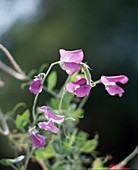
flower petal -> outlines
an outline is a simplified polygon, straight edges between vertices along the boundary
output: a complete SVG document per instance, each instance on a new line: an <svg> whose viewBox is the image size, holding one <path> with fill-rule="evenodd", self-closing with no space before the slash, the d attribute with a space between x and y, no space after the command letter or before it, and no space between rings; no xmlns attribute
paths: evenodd
<svg viewBox="0 0 138 170"><path fill-rule="evenodd" d="M59 130L54 124L51 119L49 122L39 122L38 125L39 128L42 129L48 130L54 133L57 133Z"/></svg>
<svg viewBox="0 0 138 170"><path fill-rule="evenodd" d="M105 85L106 85L111 82L119 82L123 84L127 83L129 79L128 78L128 77L124 75L119 75L121 76L102 76L101 78L101 82Z"/></svg>
<svg viewBox="0 0 138 170"><path fill-rule="evenodd" d="M63 62L73 62L79 64L82 62L84 55L82 49L78 50L71 51L67 51L63 49L61 49L59 50L60 56L60 61Z"/></svg>
<svg viewBox="0 0 138 170"><path fill-rule="evenodd" d="M74 82L72 83L78 85L85 84L87 80L81 76L80 75L76 77L76 82Z"/></svg>
<svg viewBox="0 0 138 170"><path fill-rule="evenodd" d="M39 108L39 110L44 112L45 114L46 119L51 120L56 123L59 124L61 124L64 120L65 116L57 115L56 115L50 111L46 109L48 108L45 106L43 106Z"/></svg>
<svg viewBox="0 0 138 170"><path fill-rule="evenodd" d="M124 93L124 90L120 87L116 85L108 85L106 88L107 90L110 95L114 95L118 94L120 98L121 96L122 98L122 93Z"/></svg>
<svg viewBox="0 0 138 170"><path fill-rule="evenodd" d="M39 135L36 130L32 129L34 130L32 130L30 135L32 139L32 143L33 147L35 147L39 149L40 148L45 145L45 137L43 135Z"/></svg>
<svg viewBox="0 0 138 170"><path fill-rule="evenodd" d="M91 89L91 85L86 85L82 86L76 89L75 92L77 97L85 97L83 96L88 95Z"/></svg>
<svg viewBox="0 0 138 170"><path fill-rule="evenodd" d="M41 83L42 81L42 79L34 79L32 84L30 85L29 89L31 92L32 93L36 94L41 92L43 87Z"/></svg>
<svg viewBox="0 0 138 170"><path fill-rule="evenodd" d="M81 69L79 64L78 64L71 62L63 62L61 66L63 70L64 70L70 75L72 75Z"/></svg>
<svg viewBox="0 0 138 170"><path fill-rule="evenodd" d="M70 93L74 93L75 90L80 87L80 86L73 83L67 83L66 88L66 90Z"/></svg>

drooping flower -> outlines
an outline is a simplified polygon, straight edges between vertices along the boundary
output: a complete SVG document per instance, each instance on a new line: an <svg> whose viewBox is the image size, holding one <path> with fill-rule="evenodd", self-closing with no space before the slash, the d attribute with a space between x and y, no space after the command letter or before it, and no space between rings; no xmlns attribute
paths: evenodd
<svg viewBox="0 0 138 170"><path fill-rule="evenodd" d="M87 80L81 76L77 76L76 79L76 81L72 83L67 83L66 88L66 90L70 93L75 93L77 97L85 97L83 96L88 95L91 89L91 85L89 85L79 86L81 85L85 83L86 83Z"/></svg>
<svg viewBox="0 0 138 170"><path fill-rule="evenodd" d="M115 164L111 164L110 166L109 164L109 170L129 170L129 168L121 167L116 166Z"/></svg>
<svg viewBox="0 0 138 170"><path fill-rule="evenodd" d="M81 50L83 49L71 51L67 51L63 49L61 49L59 50L60 56L61 66L63 70L64 70L70 75L72 75L81 69L79 64L82 62L84 55L83 51Z"/></svg>
<svg viewBox="0 0 138 170"><path fill-rule="evenodd" d="M51 120L53 121L51 122L54 122L58 124L61 124L64 120L65 116L57 115L56 115L50 111L46 109L48 108L45 106L43 106L38 109L41 111L43 111L46 118L46 119Z"/></svg>
<svg viewBox="0 0 138 170"><path fill-rule="evenodd" d="M45 145L45 137L43 135L39 135L37 131L38 130L33 129L33 131L32 129L30 135L32 139L32 146L38 148L38 149Z"/></svg>
<svg viewBox="0 0 138 170"><path fill-rule="evenodd" d="M32 84L30 85L29 89L31 92L32 93L36 94L41 92L43 87L42 84L42 79L35 78L37 79L34 79Z"/></svg>
<svg viewBox="0 0 138 170"><path fill-rule="evenodd" d="M119 82L123 84L126 84L128 81L129 80L127 76L121 75L119 76L101 76L101 82L104 84L107 91L110 95L114 95L118 94L120 98L121 96L122 98L122 93L124 93L124 90L115 83Z"/></svg>
<svg viewBox="0 0 138 170"><path fill-rule="evenodd" d="M56 127L52 121L51 119L49 122L39 122L38 125L39 128L42 129L48 130L54 133L57 133L59 130L60 129Z"/></svg>

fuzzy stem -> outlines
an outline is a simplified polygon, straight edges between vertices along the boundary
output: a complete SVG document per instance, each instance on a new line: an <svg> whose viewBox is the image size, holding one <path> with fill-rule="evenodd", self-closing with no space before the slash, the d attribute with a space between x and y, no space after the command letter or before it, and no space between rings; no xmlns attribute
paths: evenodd
<svg viewBox="0 0 138 170"><path fill-rule="evenodd" d="M35 124L36 120L35 110L36 106L37 99L38 99L39 94L40 93L36 94L34 101L32 110L33 120L33 124Z"/></svg>
<svg viewBox="0 0 138 170"><path fill-rule="evenodd" d="M87 94L82 100L77 109L77 110L82 109L86 102L90 94L90 92L88 96Z"/></svg>

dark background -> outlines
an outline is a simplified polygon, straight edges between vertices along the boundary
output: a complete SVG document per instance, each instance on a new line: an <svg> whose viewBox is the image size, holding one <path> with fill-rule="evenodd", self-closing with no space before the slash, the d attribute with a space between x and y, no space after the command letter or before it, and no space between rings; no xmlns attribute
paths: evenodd
<svg viewBox="0 0 138 170"><path fill-rule="evenodd" d="M100 136L100 143L98 149L100 152L100 156L104 156L107 154L111 154L113 158L112 162L117 163L130 154L137 145L138 141L138 128L137 123L138 115L137 98L138 90L137 86L138 80L138 0L86 0L42 0L38 8L34 13L34 19L26 22L22 20L17 20L11 28L4 34L0 38L0 43L7 47L25 72L27 74L34 68L38 69L44 63L50 63L59 60L59 49L63 48L67 50L83 49L85 56L84 61L87 62L92 69L93 80L98 80L101 75L118 75L123 74L129 76L129 82L125 85L121 85L125 91L121 99L117 96L111 97L105 90L103 85L98 85L91 90L91 95L85 106L85 115L78 125L80 129L82 129L89 133L92 139L96 131ZM0 89L0 106L5 114L16 105L17 102L25 102L27 107L31 109L34 96L29 92L28 87L21 91L20 88L21 82L0 70L0 76L3 81L5 81L5 86ZM0 135L0 158L14 157L14 153L8 144L8 139ZM53 69L58 70L58 75L59 81L57 85L57 88L61 86L65 79L66 73L62 71L57 66ZM46 93L39 98L39 103L42 104L49 97ZM137 159L136 158L128 164L128 167L137 167L136 163ZM0 53L0 58L4 61L8 63L8 61L1 51Z"/></svg>

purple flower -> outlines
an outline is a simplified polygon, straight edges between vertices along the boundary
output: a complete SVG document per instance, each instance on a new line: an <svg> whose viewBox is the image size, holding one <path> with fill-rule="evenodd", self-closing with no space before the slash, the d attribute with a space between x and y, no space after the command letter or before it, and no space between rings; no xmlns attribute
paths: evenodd
<svg viewBox="0 0 138 170"><path fill-rule="evenodd" d="M39 128L42 129L48 130L54 133L57 133L59 130L54 124L51 119L49 122L39 122L38 125Z"/></svg>
<svg viewBox="0 0 138 170"><path fill-rule="evenodd" d="M32 146L38 148L38 149L45 145L45 137L43 135L39 135L35 129L33 129L32 131L31 129L31 134L30 135L32 139Z"/></svg>
<svg viewBox="0 0 138 170"><path fill-rule="evenodd" d="M35 78L37 79L34 79L32 84L30 85L29 89L31 92L32 93L36 94L41 92L43 87L41 83L42 83L42 79L41 79Z"/></svg>
<svg viewBox="0 0 138 170"><path fill-rule="evenodd" d="M79 86L81 85L85 83L86 83L87 80L81 76L77 76L76 79L76 81L72 83L68 83L66 86L66 90L70 93L75 93L77 97L85 97L83 96L88 95L91 89L91 85L89 85Z"/></svg>
<svg viewBox="0 0 138 170"><path fill-rule="evenodd" d="M63 49L60 49L59 51L60 55L60 59L62 66L61 64L62 69L66 71L69 75L73 75L73 74L81 69L79 64L82 62L84 55L82 49L80 50L71 51L67 51Z"/></svg>
<svg viewBox="0 0 138 170"><path fill-rule="evenodd" d="M115 83L119 82L123 84L126 84L128 81L129 80L127 76L121 75L119 76L101 76L101 82L105 85L106 89L110 95L114 95L118 94L120 98L121 96L122 98L122 93L124 93L124 90Z"/></svg>
<svg viewBox="0 0 138 170"><path fill-rule="evenodd" d="M39 108L39 110L44 112L46 119L51 120L53 121L51 122L54 122L58 124L61 124L64 120L65 116L56 115L50 111L46 109L48 108L45 106L43 106Z"/></svg>

